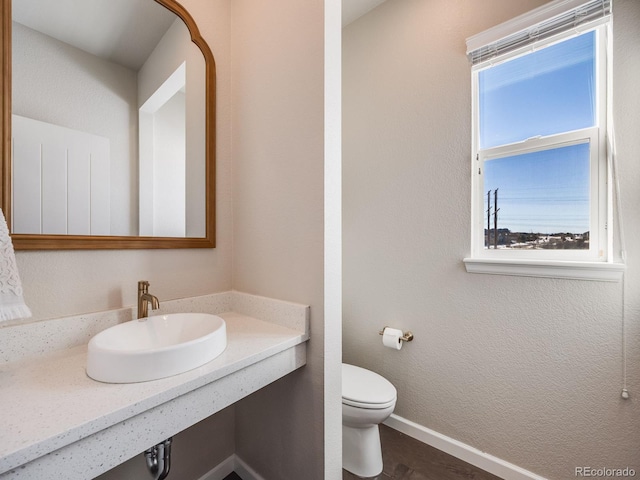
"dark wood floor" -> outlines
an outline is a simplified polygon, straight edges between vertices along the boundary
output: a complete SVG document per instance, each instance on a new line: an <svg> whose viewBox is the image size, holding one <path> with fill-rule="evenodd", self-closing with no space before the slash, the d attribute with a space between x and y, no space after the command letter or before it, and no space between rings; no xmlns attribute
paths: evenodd
<svg viewBox="0 0 640 480"><path fill-rule="evenodd" d="M222 480L242 480L242 478L234 472L231 473Z"/></svg>
<svg viewBox="0 0 640 480"><path fill-rule="evenodd" d="M374 478L379 480L502 480L495 476L412 438L385 425L380 425L380 431L384 466L382 474ZM361 478L343 470L343 480L353 480Z"/></svg>

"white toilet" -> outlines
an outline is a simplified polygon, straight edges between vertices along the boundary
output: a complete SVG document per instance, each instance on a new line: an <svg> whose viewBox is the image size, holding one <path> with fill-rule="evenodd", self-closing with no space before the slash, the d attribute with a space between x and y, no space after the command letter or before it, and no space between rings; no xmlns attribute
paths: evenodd
<svg viewBox="0 0 640 480"><path fill-rule="evenodd" d="M387 379L369 370L348 364L342 364L342 409L343 453L343 469L361 477L371 477L381 474L383 467L379 430L378 425L388 418L394 410L398 393L395 388Z"/></svg>

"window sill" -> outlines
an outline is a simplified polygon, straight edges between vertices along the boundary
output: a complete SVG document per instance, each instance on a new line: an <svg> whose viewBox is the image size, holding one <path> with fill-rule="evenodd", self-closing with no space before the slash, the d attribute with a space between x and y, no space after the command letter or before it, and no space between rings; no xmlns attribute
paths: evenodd
<svg viewBox="0 0 640 480"><path fill-rule="evenodd" d="M571 279L610 282L620 282L626 265L619 263L595 262L563 261L518 260L508 259L464 258L464 263L468 273L537 277Z"/></svg>

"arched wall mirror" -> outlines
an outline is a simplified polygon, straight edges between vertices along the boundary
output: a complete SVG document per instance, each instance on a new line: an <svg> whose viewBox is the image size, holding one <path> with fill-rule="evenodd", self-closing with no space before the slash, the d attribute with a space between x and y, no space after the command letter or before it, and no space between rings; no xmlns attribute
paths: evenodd
<svg viewBox="0 0 640 480"><path fill-rule="evenodd" d="M2 133L0 204L9 224L15 249L121 249L144 248L211 248L215 246L215 62L191 15L175 0L12 0L0 0L2 33L2 113L0 129Z"/></svg>

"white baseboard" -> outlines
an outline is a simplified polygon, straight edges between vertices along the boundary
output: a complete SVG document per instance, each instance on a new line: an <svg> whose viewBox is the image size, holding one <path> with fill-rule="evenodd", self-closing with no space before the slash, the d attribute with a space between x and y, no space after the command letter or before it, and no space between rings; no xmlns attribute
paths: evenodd
<svg viewBox="0 0 640 480"><path fill-rule="evenodd" d="M505 480L547 480L547 479L508 462L432 430L399 416L393 414L383 423L386 425L424 443L488 472Z"/></svg>
<svg viewBox="0 0 640 480"><path fill-rule="evenodd" d="M384 423L384 424L413 438L499 477L505 480L548 480L543 477L489 454L397 415L393 413ZM233 454L198 480L223 480L226 476L235 471L244 480L266 480L238 456Z"/></svg>
<svg viewBox="0 0 640 480"><path fill-rule="evenodd" d="M244 480L263 480L265 479L261 476L239 457L237 455L233 454L197 480L222 480L234 471Z"/></svg>
<svg viewBox="0 0 640 480"><path fill-rule="evenodd" d="M266 480L254 470L246 463L242 459L236 455L235 458L236 462L235 467L235 472L244 480Z"/></svg>
<svg viewBox="0 0 640 480"><path fill-rule="evenodd" d="M235 453L226 459L204 475L197 480L223 480L227 476L234 471L236 459Z"/></svg>

